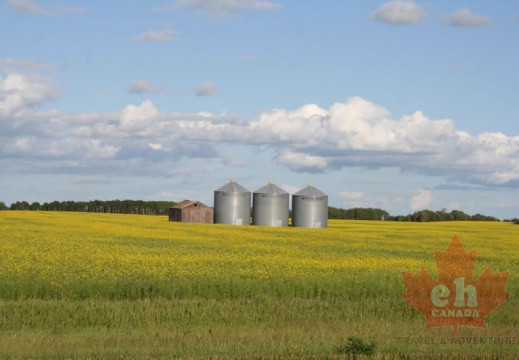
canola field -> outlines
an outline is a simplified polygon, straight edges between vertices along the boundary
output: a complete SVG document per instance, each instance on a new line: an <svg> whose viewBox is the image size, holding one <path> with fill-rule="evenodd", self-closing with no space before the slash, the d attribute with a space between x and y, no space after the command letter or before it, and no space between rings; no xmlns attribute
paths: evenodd
<svg viewBox="0 0 519 360"><path fill-rule="evenodd" d="M468 358L515 358L519 351L519 226L508 223L472 222L412 223L331 220L329 229L272 228L170 223L166 217L104 214L3 211L0 215L0 358L106 359L119 358L271 358L341 358L349 356L341 350L352 335L376 344L375 358L439 357ZM488 267L494 272L510 271L507 289L513 296L486 318L488 329L461 328L459 334L453 337L451 328L424 329L425 318L399 296L404 288L401 271L417 273L423 267L437 278L434 250L444 250L456 232L467 251L478 249L475 277Z"/></svg>

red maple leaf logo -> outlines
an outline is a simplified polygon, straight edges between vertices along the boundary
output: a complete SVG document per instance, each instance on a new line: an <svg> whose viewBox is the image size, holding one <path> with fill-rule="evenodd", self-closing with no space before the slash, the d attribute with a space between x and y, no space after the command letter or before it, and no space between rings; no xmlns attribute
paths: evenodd
<svg viewBox="0 0 519 360"><path fill-rule="evenodd" d="M505 291L508 278L508 272L494 274L487 268L475 281L473 277L474 267L476 259L477 249L467 253L456 234L447 247L445 252L435 251L436 262L440 280L435 280L423 267L418 275L406 272L402 273L406 288L401 294L403 298L426 317L426 328L449 326L454 326L454 333L458 333L458 326L468 326L486 328L484 318L512 295Z"/></svg>

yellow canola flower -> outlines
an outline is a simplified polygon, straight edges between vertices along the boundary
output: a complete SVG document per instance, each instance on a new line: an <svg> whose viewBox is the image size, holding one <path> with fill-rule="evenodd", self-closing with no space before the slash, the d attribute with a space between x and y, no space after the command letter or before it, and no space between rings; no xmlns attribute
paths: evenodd
<svg viewBox="0 0 519 360"><path fill-rule="evenodd" d="M433 250L443 250L456 232L468 250L479 249L476 275L487 265L498 271L511 271L512 283L519 269L519 227L508 223L466 222L432 223L423 224L380 221L351 221L331 220L328 229L240 227L206 224L185 224L168 222L166 217L150 216L78 213L1 211L0 219L0 298L13 290L11 285L2 286L1 282L23 286L49 285L56 292L71 283L114 284L122 281L177 282L187 279L189 285L194 278L256 281L302 279L319 283L330 278L345 282L367 277L380 278L380 285L389 278L398 281L402 271L418 272L422 266L435 274ZM398 291L398 285L385 285ZM69 288L63 293L75 291Z"/></svg>

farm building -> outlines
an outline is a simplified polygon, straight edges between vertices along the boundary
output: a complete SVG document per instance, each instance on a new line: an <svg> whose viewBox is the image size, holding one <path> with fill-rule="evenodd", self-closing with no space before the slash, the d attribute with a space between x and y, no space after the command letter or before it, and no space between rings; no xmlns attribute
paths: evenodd
<svg viewBox="0 0 519 360"><path fill-rule="evenodd" d="M213 208L206 205L198 201L184 200L169 208L169 221L179 222L194 223L213 223Z"/></svg>

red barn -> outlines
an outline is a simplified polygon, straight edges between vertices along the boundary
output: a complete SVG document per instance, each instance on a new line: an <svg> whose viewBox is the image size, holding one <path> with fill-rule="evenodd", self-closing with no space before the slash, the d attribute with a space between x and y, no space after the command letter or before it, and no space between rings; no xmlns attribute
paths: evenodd
<svg viewBox="0 0 519 360"><path fill-rule="evenodd" d="M213 208L206 205L198 201L184 200L169 208L169 221L179 222L194 223L213 223Z"/></svg>

